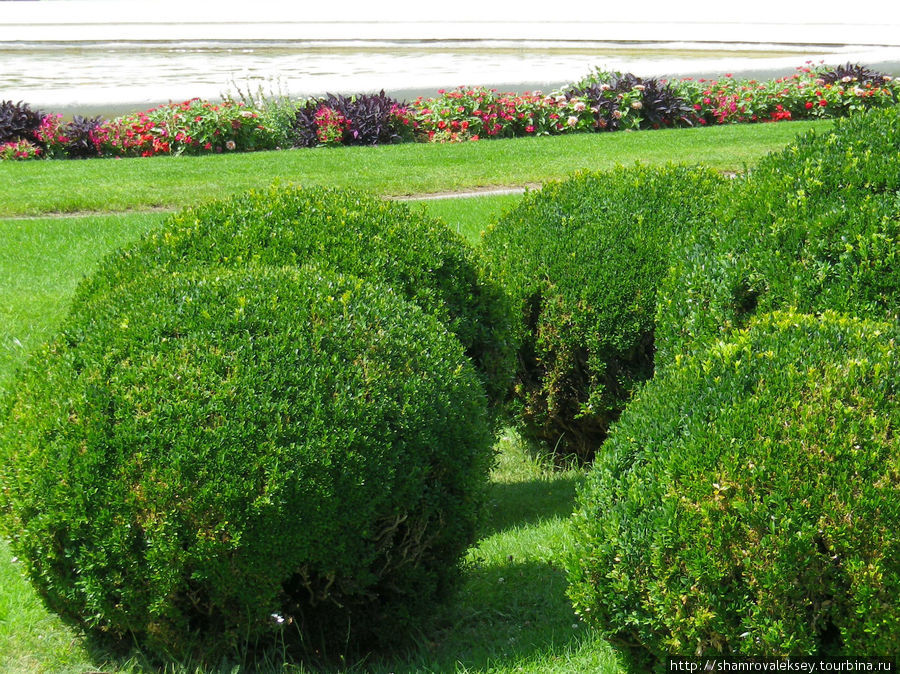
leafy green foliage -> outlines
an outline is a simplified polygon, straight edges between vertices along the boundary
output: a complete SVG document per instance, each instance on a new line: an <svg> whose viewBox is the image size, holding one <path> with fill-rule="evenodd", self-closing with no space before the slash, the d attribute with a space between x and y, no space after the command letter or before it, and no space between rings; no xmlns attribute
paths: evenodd
<svg viewBox="0 0 900 674"><path fill-rule="evenodd" d="M261 270L149 275L93 301L68 318L59 336L34 354L0 413L0 503L4 528L46 605L93 636L136 642L157 654L178 657L301 638L306 647L390 641L405 633L454 578L457 562L472 540L492 457L483 390L457 341L439 322L385 288L315 270Z"/></svg>
<svg viewBox="0 0 900 674"><path fill-rule="evenodd" d="M810 132L780 152L764 158L746 179L737 180L733 194L723 202L715 225L690 237L660 290L658 344L662 364L673 361L682 354L745 325L753 314L789 307L811 314L831 308L881 320L898 317L900 278L900 108L874 111L836 122L833 131L823 134Z"/></svg>
<svg viewBox="0 0 900 674"><path fill-rule="evenodd" d="M404 204L386 201L350 191L276 186L187 209L169 218L162 228L149 234L130 249L111 255L98 273L79 288L75 304L101 291L134 280L150 268L173 272L195 267L297 266L313 262L321 266L389 285L439 319L459 338L485 382L490 398L498 404L506 397L512 374L512 321L507 301L495 284L487 280L475 251L441 222L415 214Z"/></svg>
<svg viewBox="0 0 900 674"><path fill-rule="evenodd" d="M580 615L631 656L637 673L668 655L885 655L900 643L900 543L895 530L900 517L900 435L900 357L895 326L827 313L820 317L776 312L753 320L749 328L659 374L641 390L615 426L583 489L573 518L574 546L567 564L571 597Z"/></svg>
<svg viewBox="0 0 900 674"><path fill-rule="evenodd" d="M563 182L547 184L540 192L533 192L486 233L482 243L485 253L515 304L521 320L516 395L527 431L562 456L573 454L583 460L589 459L602 441L611 422L618 416L637 384L652 375L654 355L654 320L657 286L666 270L672 243L705 222L723 179L711 170L680 166L653 168L637 166L600 173L581 173Z"/></svg>

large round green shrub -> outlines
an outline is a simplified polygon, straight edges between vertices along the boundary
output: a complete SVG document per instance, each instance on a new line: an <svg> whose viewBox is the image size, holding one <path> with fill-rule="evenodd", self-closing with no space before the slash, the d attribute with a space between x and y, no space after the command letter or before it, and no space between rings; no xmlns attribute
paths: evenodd
<svg viewBox="0 0 900 674"><path fill-rule="evenodd" d="M496 406L507 397L514 369L514 352L511 339L512 319L507 300L485 274L477 252L442 222L419 213L402 203L383 200L352 191L277 185L189 208L174 215L134 245L107 258L94 276L86 280L76 292L75 306L99 292L133 280L150 269L178 272L193 268L214 266L226 268L299 266L308 263L389 285L444 323L456 335L483 378L490 399Z"/></svg>
<svg viewBox="0 0 900 674"><path fill-rule="evenodd" d="M437 321L386 288L309 270L225 271L194 275L149 275L93 301L30 359L0 414L0 499L5 530L46 606L89 633L138 643L152 652L181 656L264 642L279 634L317 646L365 644L402 635L452 580L461 554L471 542L492 456L483 388L457 340Z"/></svg>
<svg viewBox="0 0 900 674"><path fill-rule="evenodd" d="M582 173L527 195L520 204L485 233L482 246L494 270L512 298L521 321L516 394L527 431L559 454L589 459L628 400L635 385L652 375L654 358L654 322L657 285L668 267L671 245L706 220L724 179L709 169L683 166L651 167L637 166L596 173Z"/></svg>
<svg viewBox="0 0 900 674"><path fill-rule="evenodd" d="M717 214L715 225L689 237L683 253L673 257L673 268L660 286L657 340L661 365L746 325L752 315L792 307L811 314L827 310L846 311L878 320L897 319L900 305L900 108L894 107L836 121L833 129L825 133L809 132L781 151L767 156L744 178L736 180L736 189Z"/></svg>
<svg viewBox="0 0 900 674"><path fill-rule="evenodd" d="M630 656L637 672L645 672L667 655L893 655L900 640L900 428L900 353L895 326L828 313L819 317L777 312L754 319L749 328L674 367L666 368L642 389L614 427L579 497L573 521L573 548L567 564L571 597L578 613Z"/></svg>

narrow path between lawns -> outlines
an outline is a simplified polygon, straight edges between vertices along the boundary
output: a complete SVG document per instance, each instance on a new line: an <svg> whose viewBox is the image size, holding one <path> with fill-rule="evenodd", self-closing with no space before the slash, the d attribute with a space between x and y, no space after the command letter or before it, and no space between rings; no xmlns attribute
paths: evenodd
<svg viewBox="0 0 900 674"><path fill-rule="evenodd" d="M505 195L522 194L529 190L536 190L542 188L540 183L529 183L523 186L500 188L476 188L463 191L447 191L407 195L391 195L383 196L384 199L406 202L411 201L423 201ZM137 214L156 213L170 213L180 211L183 206L173 208L165 207L154 207L139 209L131 209L116 211L80 211L62 212L56 211L33 215L18 215L0 216L0 221L34 220L56 218L72 218Z"/></svg>

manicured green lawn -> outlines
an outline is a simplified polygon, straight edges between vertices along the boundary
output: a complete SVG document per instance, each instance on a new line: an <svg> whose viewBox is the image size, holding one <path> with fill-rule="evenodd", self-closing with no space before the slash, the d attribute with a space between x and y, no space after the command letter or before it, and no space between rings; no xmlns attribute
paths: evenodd
<svg viewBox="0 0 900 674"><path fill-rule="evenodd" d="M164 214L133 214L127 215L0 221L0 393L11 379L15 367L29 350L48 337L64 315L76 283L94 268L103 254L133 239L161 220Z"/></svg>
<svg viewBox="0 0 900 674"><path fill-rule="evenodd" d="M506 211L514 207L522 197L522 194L507 194L503 195L477 196L467 198L426 200L410 202L410 208L422 207L430 215L444 220L450 228L458 233L475 245L479 243L481 234L487 226L498 218Z"/></svg>
<svg viewBox="0 0 900 674"><path fill-rule="evenodd" d="M323 148L194 157L163 157L108 160L0 162L0 216L62 212L141 210L151 208L172 208L267 185L278 179L299 184L359 188L381 195L404 195L491 186L514 186L542 183L580 169L596 170L639 161L651 164L670 162L702 163L724 171L740 171L770 151L781 148L797 134L811 128L822 131L830 127L830 121L748 125L500 140L461 144L406 144L394 146Z"/></svg>

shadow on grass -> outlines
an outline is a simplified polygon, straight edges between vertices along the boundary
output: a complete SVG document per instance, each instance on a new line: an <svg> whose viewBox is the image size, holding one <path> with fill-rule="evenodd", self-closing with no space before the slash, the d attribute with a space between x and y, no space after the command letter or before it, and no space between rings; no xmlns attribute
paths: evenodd
<svg viewBox="0 0 900 674"><path fill-rule="evenodd" d="M591 638L588 629L576 619L566 594L567 584L564 571L557 565L549 562L529 561L469 569L466 580L455 601L445 609L439 619L442 626L421 639L419 648L401 664L397 660L374 663L376 672L403 671L453 672L458 671L515 671L519 664L540 661L552 661L555 657L578 651L584 641Z"/></svg>
<svg viewBox="0 0 900 674"><path fill-rule="evenodd" d="M488 504L488 515L480 533L481 537L553 518L566 518L573 512L576 493L584 478L582 474L569 474L562 476L558 476L521 482L503 483L494 483L491 487Z"/></svg>

